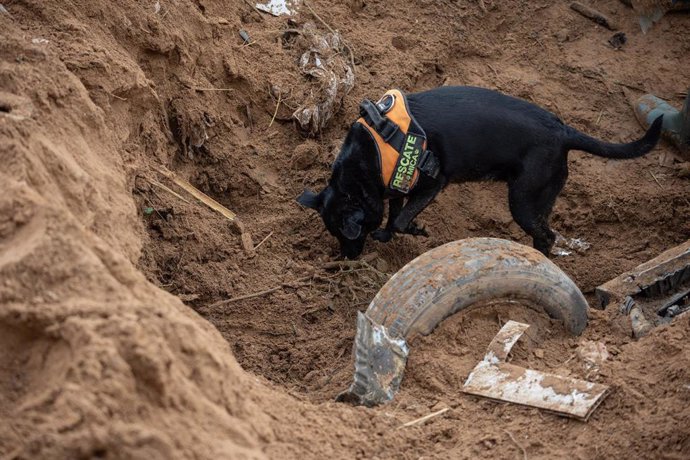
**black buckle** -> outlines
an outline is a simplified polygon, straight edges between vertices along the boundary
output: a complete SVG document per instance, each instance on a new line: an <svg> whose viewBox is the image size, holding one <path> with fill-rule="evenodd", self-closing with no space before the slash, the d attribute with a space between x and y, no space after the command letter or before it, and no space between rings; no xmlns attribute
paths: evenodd
<svg viewBox="0 0 690 460"><path fill-rule="evenodd" d="M423 173L431 178L436 179L440 172L440 164L438 160L434 154L429 150L425 150L422 154L418 163L417 168Z"/></svg>
<svg viewBox="0 0 690 460"><path fill-rule="evenodd" d="M390 143L391 140L396 134L399 130L399 126L394 123L390 122L389 120L385 119L383 123L378 127L376 128L379 134L383 139L386 143Z"/></svg>
<svg viewBox="0 0 690 460"><path fill-rule="evenodd" d="M396 135L400 128L395 124L381 114L377 105L366 99L360 104L360 114L369 125L374 128L377 133L381 136L386 143L389 143Z"/></svg>

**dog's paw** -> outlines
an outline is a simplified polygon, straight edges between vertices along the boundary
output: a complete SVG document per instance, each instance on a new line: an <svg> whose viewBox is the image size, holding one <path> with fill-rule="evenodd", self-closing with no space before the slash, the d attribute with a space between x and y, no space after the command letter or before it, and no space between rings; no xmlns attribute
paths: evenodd
<svg viewBox="0 0 690 460"><path fill-rule="evenodd" d="M405 233L416 236L420 236L429 237L429 235L425 228L422 226L420 226L414 221L410 223L405 231Z"/></svg>
<svg viewBox="0 0 690 460"><path fill-rule="evenodd" d="M390 241L393 237L393 233L389 230L385 229L378 229L371 233L372 240L373 239L380 242L386 243Z"/></svg>

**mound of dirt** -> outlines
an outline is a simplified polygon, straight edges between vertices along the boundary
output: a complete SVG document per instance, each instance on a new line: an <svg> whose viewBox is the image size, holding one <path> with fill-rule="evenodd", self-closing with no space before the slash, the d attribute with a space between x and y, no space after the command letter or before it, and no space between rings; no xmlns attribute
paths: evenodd
<svg viewBox="0 0 690 460"><path fill-rule="evenodd" d="M330 402L349 383L355 318L391 274L426 249L467 236L494 236L529 242L508 213L504 184L451 185L420 218L432 235L429 239L401 237L388 244L369 243L367 263L331 264L338 247L314 214L301 209L293 201L305 186L322 187L346 129L355 118L361 98L376 98L393 86L410 92L445 84L471 84L499 89L545 106L579 129L614 142L640 135L629 103L645 89L679 104L688 83L682 69L690 68L690 36L683 32L689 17L669 14L646 35L640 33L634 12L615 0L597 6L623 24L629 39L621 52L606 45L610 32L575 14L564 3L387 1L309 2L321 19L306 10L291 20L261 14L241 0L62 1L8 0L0 11L0 265L0 454L4 458L374 458L553 456L607 457L624 455L681 458L689 451L690 319L683 316L638 342L631 341L629 325L615 311L595 312L582 340L605 343L611 357L592 374L576 351L582 345L542 315L516 305L499 305L456 317L414 344L401 394L391 405L373 409L355 408ZM675 172L681 160L664 144L651 155L621 163L572 152L570 180L557 204L552 223L563 235L587 239L592 249L556 260L586 293L605 280L690 237L688 221L690 183ZM531 367L595 379L616 389L587 424L461 395L460 385L504 320L529 321L535 328L515 349L513 359ZM307 140L299 134L292 116L319 85L300 71L299 60L305 49L289 36L311 21L326 35L323 20L338 31L353 54L355 85L318 138ZM246 252L228 219L197 203L158 172L167 167L238 214L258 245L255 255ZM443 406L453 410L423 426L399 430L401 424Z"/></svg>

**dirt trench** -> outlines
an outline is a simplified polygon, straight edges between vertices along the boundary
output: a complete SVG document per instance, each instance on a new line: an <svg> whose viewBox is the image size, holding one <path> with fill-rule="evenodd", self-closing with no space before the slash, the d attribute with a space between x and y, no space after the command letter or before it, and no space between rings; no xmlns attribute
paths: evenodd
<svg viewBox="0 0 690 460"><path fill-rule="evenodd" d="M629 325L613 311L592 312L591 324L582 339L567 338L557 324L521 306L499 305L454 318L414 346L402 391L394 404L373 410L355 409L330 402L349 383L355 318L390 275L424 250L467 236L492 236L530 243L508 214L505 185L489 183L452 185L420 218L432 234L428 239L401 237L388 244L369 243L365 251L377 254L368 265L332 271L319 268L337 254L337 246L315 215L298 207L294 200L304 187L321 187L362 97L376 98L391 86L410 92L447 84L469 84L497 89L541 104L584 132L612 141L626 141L641 135L629 102L646 90L680 104L690 66L690 37L682 32L690 18L673 14L642 36L632 11L616 0L600 2L599 9L619 18L630 40L620 52L606 43L612 33L571 12L565 3L483 2L309 2L326 22L338 29L354 51L356 84L327 128L316 138L304 138L290 117L314 84L297 69L300 50L284 33L316 18L305 10L293 22L260 14L241 1L71 2L14 1L6 4L1 93L21 120L3 118L2 135L10 191L2 203L2 274L8 281L1 292L5 387L0 405L0 454L11 457L173 457L448 458L574 455L589 459L632 453L644 458L681 457L690 450L688 426L690 322L686 317L638 342L631 341ZM570 178L552 216L553 227L568 237L584 238L592 249L555 260L590 297L596 285L690 237L688 180L677 174L683 161L664 143L654 153L637 160L615 163L574 151L570 156ZM588 424L463 396L458 388L504 320L525 320L535 325L535 332L514 350L516 363L609 383L616 389ZM239 215L260 246L254 255L246 254L230 222L188 197L171 194L158 168L167 167ZM604 341L611 359L594 375L576 355L580 340ZM453 408L447 416L421 427L399 431L400 424L441 407ZM270 293L231 303L223 301L278 287ZM251 44L244 44L238 30L249 33Z"/></svg>

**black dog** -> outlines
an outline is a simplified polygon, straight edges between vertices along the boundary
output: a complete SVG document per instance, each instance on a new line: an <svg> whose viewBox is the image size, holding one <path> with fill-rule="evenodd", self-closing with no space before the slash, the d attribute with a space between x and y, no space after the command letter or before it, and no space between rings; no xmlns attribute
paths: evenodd
<svg viewBox="0 0 690 460"><path fill-rule="evenodd" d="M393 193L382 184L381 169L374 140L365 127L359 123L353 124L335 161L328 187L317 194L307 190L297 199L304 206L318 210L329 232L339 240L342 256L353 259L362 253L367 234L379 241L388 242L395 232L428 236L425 230L414 222L415 218L449 182L496 180L508 182L510 210L514 219L525 232L532 236L534 247L548 256L556 238L547 222L556 198L568 178L567 154L570 149L582 150L598 156L614 159L628 159L641 156L653 149L659 139L662 119L658 118L640 140L625 144L610 144L590 137L565 124L553 114L531 103L490 90L472 87L442 87L406 96L410 112L426 133L429 149L440 162L440 174L435 178L420 174L417 184L408 195ZM384 199L389 199L389 217L385 229L378 229L384 218Z"/></svg>

